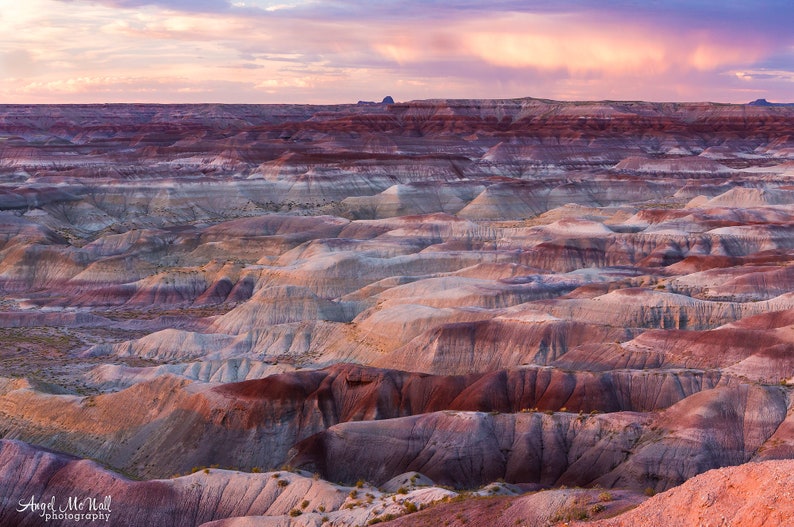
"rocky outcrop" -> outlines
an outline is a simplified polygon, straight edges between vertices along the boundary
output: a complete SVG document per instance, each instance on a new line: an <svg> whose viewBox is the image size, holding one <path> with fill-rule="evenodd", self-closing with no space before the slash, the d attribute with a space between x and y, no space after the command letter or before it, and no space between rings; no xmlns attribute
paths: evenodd
<svg viewBox="0 0 794 527"><path fill-rule="evenodd" d="M649 415L617 413L596 416L556 413L487 414L446 412L381 421L341 423L298 444L292 463L319 471L331 479L350 481L357 479L385 480L390 474L407 470L417 470L442 483L464 486L466 481L485 482L500 477L512 482L531 482L549 485L599 485L619 487L668 489L710 468L746 463L767 442L786 417L786 395L782 390L741 386L703 391L676 404L655 419Z"/></svg>
<svg viewBox="0 0 794 527"><path fill-rule="evenodd" d="M599 476L625 460L626 454L640 437L643 421L635 415L616 413L595 417L566 414L523 413L494 415L483 413L455 412L439 412L378 422L354 422L337 425L298 444L291 460L294 465L311 470L317 470L327 478L349 482L360 478L377 482L385 482L395 474L409 470L419 471L439 483L461 487L472 484L479 485L498 479L504 479L510 482L532 482L547 485L583 485L595 483Z"/></svg>
<svg viewBox="0 0 794 527"><path fill-rule="evenodd" d="M794 464L790 460L759 463L748 463L741 466L712 470L693 478L680 486L653 497L635 509L612 519L577 525L591 525L599 527L617 527L639 525L649 525L661 522L672 527L681 527L700 524L717 523L755 527L771 525L785 525L794 513L790 492L793 476Z"/></svg>
<svg viewBox="0 0 794 527"><path fill-rule="evenodd" d="M431 373L464 374L472 372L485 372L527 364L547 365L579 346L595 341L608 342L624 340L632 334L631 330L546 317L539 315L534 319L530 316L512 318L507 315L483 321L451 323L440 325L417 336L408 343L389 354L374 361L374 365Z"/></svg>

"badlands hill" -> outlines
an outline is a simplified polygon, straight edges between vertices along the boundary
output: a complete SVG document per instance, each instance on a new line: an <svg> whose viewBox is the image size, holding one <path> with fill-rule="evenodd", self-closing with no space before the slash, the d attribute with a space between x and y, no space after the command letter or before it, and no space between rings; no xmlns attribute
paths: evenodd
<svg viewBox="0 0 794 527"><path fill-rule="evenodd" d="M535 99L441 100L356 105L110 105L2 106L0 113L0 494L0 525L60 525L18 508L20 499L111 496L118 525L294 526L445 523L449 525L535 525L588 518L614 525L659 525L658 511L709 496L709 504L670 522L784 525L778 477L794 454L791 384L794 380L794 108L786 106L617 102L566 103ZM755 495L722 483L733 477L769 480ZM757 504L771 504L768 515L742 517ZM725 503L744 503L728 515Z"/></svg>

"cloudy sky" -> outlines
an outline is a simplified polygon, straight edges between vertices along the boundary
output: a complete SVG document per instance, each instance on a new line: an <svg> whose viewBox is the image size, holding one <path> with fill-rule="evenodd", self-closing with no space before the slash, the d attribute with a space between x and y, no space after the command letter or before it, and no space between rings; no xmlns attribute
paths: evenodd
<svg viewBox="0 0 794 527"><path fill-rule="evenodd" d="M438 98L505 98L530 96L566 100L633 99L676 101L747 102L758 98L794 102L794 3L789 0L539 0L323 1L299 0L0 0L0 103L146 102L330 103L378 100L388 94L399 100Z"/></svg>

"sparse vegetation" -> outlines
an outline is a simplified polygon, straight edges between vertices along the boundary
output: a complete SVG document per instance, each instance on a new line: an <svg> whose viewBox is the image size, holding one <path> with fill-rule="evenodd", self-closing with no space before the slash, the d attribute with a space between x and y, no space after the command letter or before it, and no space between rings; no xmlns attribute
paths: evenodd
<svg viewBox="0 0 794 527"><path fill-rule="evenodd" d="M598 499L602 502L609 502L613 500L613 497L611 493L607 491L603 491L598 495Z"/></svg>
<svg viewBox="0 0 794 527"><path fill-rule="evenodd" d="M551 519L552 522L567 522L577 520L586 520L590 517L588 511L580 505L576 504L565 508L557 512Z"/></svg>

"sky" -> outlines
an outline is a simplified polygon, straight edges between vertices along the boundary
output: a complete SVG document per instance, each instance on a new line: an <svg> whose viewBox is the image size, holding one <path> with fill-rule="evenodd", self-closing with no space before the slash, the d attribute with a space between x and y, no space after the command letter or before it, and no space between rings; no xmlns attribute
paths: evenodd
<svg viewBox="0 0 794 527"><path fill-rule="evenodd" d="M775 102L794 102L794 5L791 0L740 1L736 0L493 0L489 2L468 0L331 0L0 0L0 103L210 102L229 103L344 103L393 97L397 101L439 98L500 98L535 97L561 100L626 100L748 102L762 97Z"/></svg>

